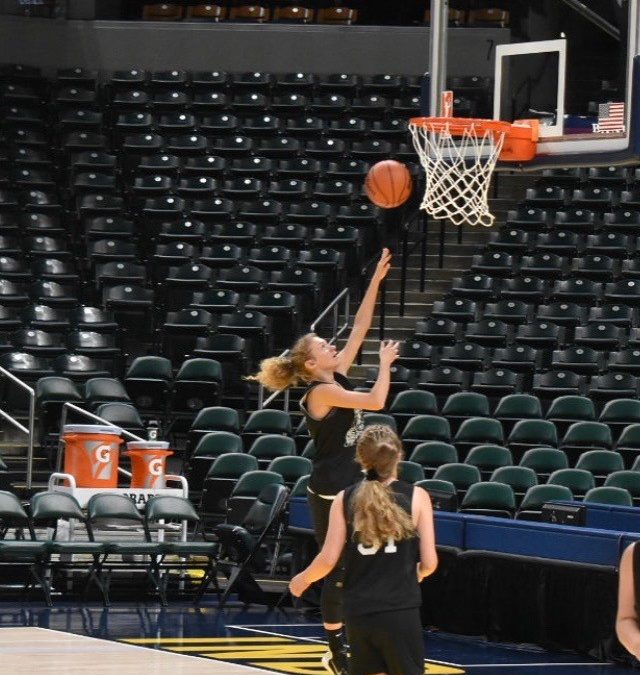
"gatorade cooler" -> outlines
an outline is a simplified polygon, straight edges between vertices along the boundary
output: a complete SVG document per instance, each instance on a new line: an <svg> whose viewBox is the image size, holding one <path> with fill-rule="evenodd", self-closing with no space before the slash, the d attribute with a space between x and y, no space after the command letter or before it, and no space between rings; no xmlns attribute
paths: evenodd
<svg viewBox="0 0 640 675"><path fill-rule="evenodd" d="M127 443L127 450L126 454L131 460L132 475L131 482L131 488L139 488L156 489L165 487L165 472L166 458L174 453L168 449L169 443L158 441L138 441Z"/></svg>
<svg viewBox="0 0 640 675"><path fill-rule="evenodd" d="M119 447L122 442L121 429L116 427L103 425L65 425L63 429L64 453L64 472L75 476L77 487L116 488L118 481Z"/></svg>

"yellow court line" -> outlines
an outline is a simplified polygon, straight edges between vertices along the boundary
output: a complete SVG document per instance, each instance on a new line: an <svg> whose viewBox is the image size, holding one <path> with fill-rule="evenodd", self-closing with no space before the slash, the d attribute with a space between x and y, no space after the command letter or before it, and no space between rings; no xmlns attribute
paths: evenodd
<svg viewBox="0 0 640 675"><path fill-rule="evenodd" d="M237 642L246 643L244 642L258 643L262 642L277 643L289 643L295 641L289 638L260 636L248 637L242 637L230 637L192 638L186 637L164 638L138 638L122 639L123 642L134 644L156 644L160 645L167 644L227 644Z"/></svg>
<svg viewBox="0 0 640 675"><path fill-rule="evenodd" d="M327 647L323 645L319 649L312 651L293 647L289 648L276 649L276 648L262 650L258 649L250 649L231 651L223 653L219 651L211 651L214 653L200 652L204 656L228 660L239 659L243 660L285 658L318 658L318 654L323 654L327 651ZM172 647L169 651L175 651Z"/></svg>
<svg viewBox="0 0 640 675"><path fill-rule="evenodd" d="M201 647L195 646L175 647L169 646L166 650L177 652L218 653L223 654L226 652L230 652L234 653L239 652L256 655L287 654L297 653L308 654L325 653L327 650L327 646L322 644L318 645L314 645L296 644L294 643L289 645L267 646L256 645L256 647L235 645L221 646L205 646Z"/></svg>
<svg viewBox="0 0 640 675"><path fill-rule="evenodd" d="M312 665L305 662L288 661L280 662L267 662L263 663L258 661L245 664L259 667L263 667L289 674L296 675L326 675L327 671L321 664Z"/></svg>

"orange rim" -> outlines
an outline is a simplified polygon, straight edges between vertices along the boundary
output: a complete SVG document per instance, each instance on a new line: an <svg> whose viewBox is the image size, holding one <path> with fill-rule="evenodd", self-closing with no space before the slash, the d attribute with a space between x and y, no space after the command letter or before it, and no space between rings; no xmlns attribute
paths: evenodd
<svg viewBox="0 0 640 675"><path fill-rule="evenodd" d="M475 118L435 117L418 117L410 119L409 124L425 128L434 133L440 133L446 130L452 135L456 136L460 136L470 129L474 129L476 133L483 134L488 131L496 134L502 133L508 136L512 126L510 123L499 120L494 120Z"/></svg>

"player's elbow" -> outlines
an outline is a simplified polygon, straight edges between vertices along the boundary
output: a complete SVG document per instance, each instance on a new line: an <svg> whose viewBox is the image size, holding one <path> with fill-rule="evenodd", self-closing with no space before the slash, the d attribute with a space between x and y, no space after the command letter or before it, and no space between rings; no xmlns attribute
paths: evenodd
<svg viewBox="0 0 640 675"><path fill-rule="evenodd" d="M379 411L383 409L385 401L374 398L365 406L362 407L368 411Z"/></svg>

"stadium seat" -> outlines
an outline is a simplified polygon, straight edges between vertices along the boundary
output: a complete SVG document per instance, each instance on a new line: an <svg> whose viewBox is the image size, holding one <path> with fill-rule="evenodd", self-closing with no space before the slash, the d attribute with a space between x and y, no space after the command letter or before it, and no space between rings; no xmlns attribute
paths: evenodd
<svg viewBox="0 0 640 675"><path fill-rule="evenodd" d="M451 433L449 423L444 417L439 417L435 415L420 414L414 416L409 419L402 433L402 439L407 451L411 450L417 445L426 441L440 441L448 443L451 439Z"/></svg>
<svg viewBox="0 0 640 675"><path fill-rule="evenodd" d="M516 506L515 496L512 487L506 484L495 482L480 482L469 486L465 494L460 507L460 513L471 513L481 515L487 515L495 517L513 518L515 512Z"/></svg>
<svg viewBox="0 0 640 675"><path fill-rule="evenodd" d="M471 465L460 463L450 463L439 466L436 470L433 477L435 479L449 481L455 485L459 497L463 496L470 486L481 481L481 476L478 468Z"/></svg>
<svg viewBox="0 0 640 675"><path fill-rule="evenodd" d="M498 420L489 418L471 418L463 421L455 435L453 443L457 448L461 458L465 459L471 448L478 445L491 444L500 446L504 441L504 437L502 426Z"/></svg>
<svg viewBox="0 0 640 675"><path fill-rule="evenodd" d="M620 487L604 486L599 486L590 489L584 496L584 502L589 503L606 504L618 506L625 506L629 507L633 506L633 502L631 494L625 489Z"/></svg>
<svg viewBox="0 0 640 675"><path fill-rule="evenodd" d="M503 483L511 486L515 496L517 505L521 502L528 489L538 484L538 477L536 473L533 469L522 466L502 466L497 468L492 472L489 481Z"/></svg>
<svg viewBox="0 0 640 675"><path fill-rule="evenodd" d="M472 446L463 462L479 467L484 479L488 479L495 469L499 467L510 466L514 463L510 450L500 445L486 444Z"/></svg>
<svg viewBox="0 0 640 675"><path fill-rule="evenodd" d="M576 462L575 468L590 471L593 475L597 485L602 485L608 475L616 471L624 470L624 465L622 457L617 453L610 450L590 450L581 453Z"/></svg>
<svg viewBox="0 0 640 675"><path fill-rule="evenodd" d="M557 469L561 469L568 468L568 459L565 453L561 450L548 447L537 447L526 450L520 459L519 466L530 468L535 471L540 482L545 482L550 474Z"/></svg>
<svg viewBox="0 0 640 675"><path fill-rule="evenodd" d="M425 479L425 473L423 467L418 463L412 461L402 460L398 463L398 479L413 484Z"/></svg>
<svg viewBox="0 0 640 675"><path fill-rule="evenodd" d="M605 478L604 486L611 487L617 487L625 489L629 492L633 500L634 505L638 505L640 501L640 472L629 470L619 470L611 473Z"/></svg>
<svg viewBox="0 0 640 675"><path fill-rule="evenodd" d="M436 469L443 464L452 463L456 463L459 461L457 449L451 444L440 441L428 441L416 445L410 455L409 460L419 464L423 467L425 474L428 478L432 477Z"/></svg>
<svg viewBox="0 0 640 675"><path fill-rule="evenodd" d="M295 442L293 438L277 434L263 433L260 435L254 436L247 453L253 456L258 460L259 468L266 468L274 458L286 456L294 456L296 452ZM246 446L248 442L243 433L243 440Z"/></svg>
<svg viewBox="0 0 640 675"><path fill-rule="evenodd" d="M166 417L170 401L169 394L172 385L173 375L171 364L168 359L158 356L136 357L127 370L124 380L125 387L135 406L146 415L158 414L162 419Z"/></svg>
<svg viewBox="0 0 640 675"><path fill-rule="evenodd" d="M546 446L554 448L558 446L558 439L555 425L551 422L547 420L535 419L524 419L515 424L507 440L507 444L516 457L528 449L534 447Z"/></svg>
<svg viewBox="0 0 640 675"><path fill-rule="evenodd" d="M528 489L523 498L516 515L516 519L537 521L541 520L542 509L545 504L551 501L573 501L573 493L568 486L551 484L533 486Z"/></svg>
<svg viewBox="0 0 640 675"><path fill-rule="evenodd" d="M595 480L593 476L589 471L583 469L569 468L564 469L558 469L551 474L548 479L547 484L552 485L563 485L569 488L575 498L581 499L591 488L595 487Z"/></svg>

